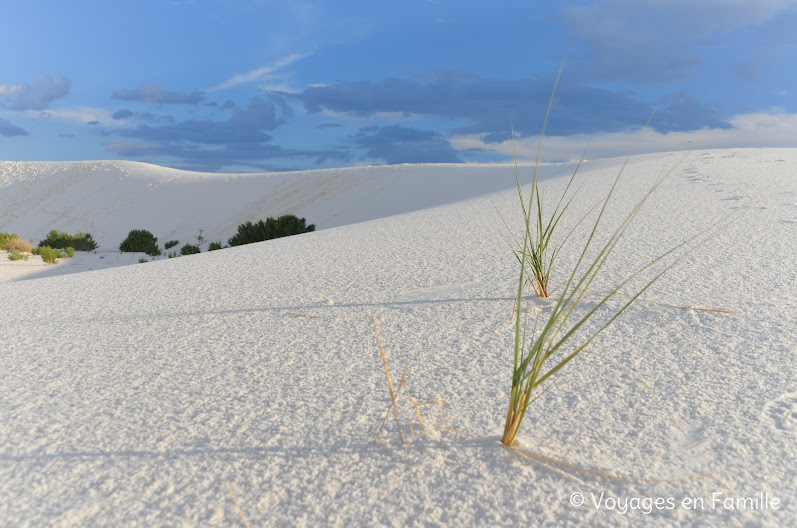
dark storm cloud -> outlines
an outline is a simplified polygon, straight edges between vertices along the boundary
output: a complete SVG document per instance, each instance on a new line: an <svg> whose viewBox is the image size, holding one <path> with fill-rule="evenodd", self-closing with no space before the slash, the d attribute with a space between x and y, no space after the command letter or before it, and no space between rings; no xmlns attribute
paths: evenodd
<svg viewBox="0 0 797 528"><path fill-rule="evenodd" d="M27 134L29 133L25 130L12 124L6 120L0 117L0 136L8 137L23 136L29 135Z"/></svg>
<svg viewBox="0 0 797 528"><path fill-rule="evenodd" d="M232 116L226 121L202 120L193 120L179 121L172 124L159 126L142 125L137 127L116 129L111 132L115 135L136 138L142 140L169 143L186 141L196 143L218 145L240 143L262 143L270 140L271 136L263 132L273 130L283 122L282 118L277 118L273 103L254 97L246 109L235 108Z"/></svg>
<svg viewBox="0 0 797 528"><path fill-rule="evenodd" d="M389 79L377 82L346 82L309 88L297 96L303 103L308 112L315 113L328 110L360 117L372 117L380 113L394 112L411 115L437 116L471 122L453 129L452 133L479 134L492 139L507 138L513 122L516 135L525 136L539 133L553 85L553 78L540 79L500 80L488 79L460 70L445 68L436 70L425 76L406 79ZM612 91L575 83L561 83L547 133L561 135L589 132L594 129L607 132L623 131L644 124L654 105L636 99L627 92ZM654 120L652 127L658 131L699 129L723 123L713 111L692 100L688 112L677 113L686 109L684 105L673 105L669 109L668 127L677 123L678 128L665 128L664 121Z"/></svg>
<svg viewBox="0 0 797 528"><path fill-rule="evenodd" d="M157 85L144 83L139 88L131 90L125 89L113 92L112 98L121 100L132 101L156 103L179 104L189 104L194 105L202 103L205 99L201 92L194 92L190 93L167 90Z"/></svg>
<svg viewBox="0 0 797 528"><path fill-rule="evenodd" d="M133 116L134 114L133 112L127 109L122 109L117 111L112 114L112 118L113 120L117 120L126 119Z"/></svg>
<svg viewBox="0 0 797 528"><path fill-rule="evenodd" d="M654 117L655 129L662 131L680 131L695 130L697 124L702 124L702 127L727 129L733 126L720 119L716 111L709 106L703 105L697 101L686 92L672 94L663 98Z"/></svg>
<svg viewBox="0 0 797 528"><path fill-rule="evenodd" d="M395 125L394 126L378 127L374 126L362 128L353 136L352 140L355 145L366 149L368 158L384 160L387 164L410 163L457 163L462 161L448 141L438 133L430 130L423 130Z"/></svg>
<svg viewBox="0 0 797 528"><path fill-rule="evenodd" d="M158 126L144 125L133 127L104 130L103 135L136 138L138 142L114 141L105 144L109 151L124 157L151 159L169 165L192 170L215 171L227 166L246 163L269 170L274 169L266 163L274 159L314 159L317 164L331 158L343 161L350 159L348 152L336 149L324 150L309 150L287 149L271 144L272 137L269 133L285 122L285 114L278 116L274 102L254 97L246 108L232 107L232 115L225 121L216 121L208 119L179 121L172 124ZM171 162L168 158L178 158L177 162Z"/></svg>

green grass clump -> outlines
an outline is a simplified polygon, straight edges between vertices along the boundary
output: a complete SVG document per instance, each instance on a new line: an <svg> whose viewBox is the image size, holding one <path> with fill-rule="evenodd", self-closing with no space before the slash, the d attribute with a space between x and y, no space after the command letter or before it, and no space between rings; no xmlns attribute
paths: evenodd
<svg viewBox="0 0 797 528"><path fill-rule="evenodd" d="M180 243L179 242L178 240L173 240L166 242L164 245L164 249L168 250L175 246L176 246Z"/></svg>
<svg viewBox="0 0 797 528"><path fill-rule="evenodd" d="M219 241L217 242L213 242L209 243L208 250L208 251L212 251L219 250L223 248L221 242Z"/></svg>
<svg viewBox="0 0 797 528"><path fill-rule="evenodd" d="M39 247L45 246L57 249L63 249L70 247L80 251L92 251L97 248L97 244L90 234L81 232L73 235L53 229L50 231L45 239L39 242Z"/></svg>
<svg viewBox="0 0 797 528"><path fill-rule="evenodd" d="M68 259L73 257L75 253L75 249L71 247L66 247L65 249L64 247L64 252Z"/></svg>
<svg viewBox="0 0 797 528"><path fill-rule="evenodd" d="M228 240L228 246L235 246L259 242L272 239L277 238L315 231L315 224L306 225L306 218L299 218L291 214L287 214L277 218L269 217L266 221L260 220L254 224L248 221L238 226L238 233Z"/></svg>
<svg viewBox="0 0 797 528"><path fill-rule="evenodd" d="M602 203L587 240L580 249L580 256L565 283L561 286L547 319L535 318L533 328L528 327L528 306L522 310L523 293L530 282L537 295L544 293L550 267L546 267L553 259L543 258L551 233L566 208L564 193L549 221L540 211L542 205L536 179L536 168L539 162L543 136L561 72L560 68L545 118L538 148L534 181L528 203L518 185L525 226L522 248L516 252L520 265L516 302L514 341L514 358L510 398L502 440L503 445L512 446L537 388L575 358L649 287L688 252L671 262L635 292L625 297L626 301L603 316L603 323L595 330L579 333L607 302L614 297L633 279L703 233L698 234L656 257L635 271L585 312L577 309L626 230L641 208L667 174L659 177L650 189L614 231L595 257L586 257L598 232L614 191L618 184L631 154L627 158Z"/></svg>
<svg viewBox="0 0 797 528"><path fill-rule="evenodd" d="M158 239L150 232L146 230L131 230L125 240L120 244L119 248L121 252L142 252L152 256L160 256L161 252L158 246Z"/></svg>
<svg viewBox="0 0 797 528"><path fill-rule="evenodd" d="M28 255L25 255L21 253L21 252L17 250L13 250L8 256L8 259L12 261L16 261L21 260L27 261L28 259Z"/></svg>
<svg viewBox="0 0 797 528"><path fill-rule="evenodd" d="M543 213L544 201L540 193L538 179L539 153L534 169L531 191L527 208L522 191L518 167L515 162L516 181L518 193L526 224L525 236L522 250L516 251L516 256L527 268L527 279L538 297L547 298L553 293L549 288L550 276L557 256L564 244L575 229L575 226L560 244L555 244L553 236L555 231L568 207L575 196L575 192L568 195L570 189L584 159L583 154L555 208L548 215Z"/></svg>
<svg viewBox="0 0 797 528"><path fill-rule="evenodd" d="M180 254L185 256L186 255L196 254L200 253L200 248L196 245L186 244L180 249Z"/></svg>
<svg viewBox="0 0 797 528"><path fill-rule="evenodd" d="M40 246L38 249L38 253L41 257L44 262L51 264L55 264L57 258L61 258L61 253L57 249L46 246Z"/></svg>

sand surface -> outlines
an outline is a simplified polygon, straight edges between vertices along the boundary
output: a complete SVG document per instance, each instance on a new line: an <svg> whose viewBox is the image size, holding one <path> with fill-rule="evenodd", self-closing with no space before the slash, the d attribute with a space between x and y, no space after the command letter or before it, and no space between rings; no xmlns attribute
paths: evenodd
<svg viewBox="0 0 797 528"><path fill-rule="evenodd" d="M533 405L520 433L523 446L536 454L594 471L632 478L621 481L517 456L499 445L511 379L513 329L510 325L518 264L507 247L501 215L517 231L520 217L512 167L409 166L347 169L278 176L243 177L182 174L187 190L179 192L171 170L121 162L126 177L103 162L85 177L48 163L0 164L0 228L35 240L52 228L91 231L101 249L18 281L2 266L0 271L0 526L244 526L227 483L251 526L543 526L787 526L797 524L797 176L797 149L731 149L641 156L631 161L606 218L607 229L617 224L663 170L673 171L640 214L580 310L589 310L619 277L712 223L735 215L716 237L693 252L611 325L587 350L556 376ZM276 202L320 225L317 232L192 256L100 269L97 261L124 263L115 247L128 229L152 227L161 240L189 237L198 226L212 238L232 235L237 221L281 213ZM426 424L420 426L405 398L400 404L406 448L393 421L373 440L391 401L370 314L376 317L395 385L406 362L406 382L418 401L445 400L445 426L440 423L440 406L423 408ZM582 186L564 222L572 226L606 191L623 160L603 160L582 167ZM578 228L562 251L553 280L565 279L587 234ZM566 183L567 166L559 166L541 182L546 196L556 197ZM551 301L528 298L531 311L546 313ZM620 298L599 313L589 327L596 328ZM70 267L93 271L51 276ZM263 179L261 196L246 187ZM389 188L378 200L374 188Z"/></svg>

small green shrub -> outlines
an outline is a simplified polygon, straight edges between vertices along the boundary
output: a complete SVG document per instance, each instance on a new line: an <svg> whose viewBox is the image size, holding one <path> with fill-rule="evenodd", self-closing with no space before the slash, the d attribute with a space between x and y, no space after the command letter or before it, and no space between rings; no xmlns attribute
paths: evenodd
<svg viewBox="0 0 797 528"><path fill-rule="evenodd" d="M196 245L187 244L182 247L180 251L181 255L187 255L196 254L200 253L200 248Z"/></svg>
<svg viewBox="0 0 797 528"><path fill-rule="evenodd" d="M288 214L276 218L270 217L265 221L261 220L254 224L249 221L238 226L238 233L228 240L229 246L235 246L247 244L314 231L316 226L312 224L305 226L306 218L298 218L294 215Z"/></svg>
<svg viewBox="0 0 797 528"><path fill-rule="evenodd" d="M174 258L178 256L177 252L171 252L167 254L167 256L169 259Z"/></svg>
<svg viewBox="0 0 797 528"><path fill-rule="evenodd" d="M79 232L74 235L52 229L45 239L39 242L39 247L45 246L56 249L63 249L70 247L80 251L91 251L97 249L97 244L89 233Z"/></svg>
<svg viewBox="0 0 797 528"><path fill-rule="evenodd" d="M57 249L52 248L48 246L40 246L38 249L38 253L41 257L44 262L51 264L55 264L57 258L60 258L61 254Z"/></svg>
<svg viewBox="0 0 797 528"><path fill-rule="evenodd" d="M170 241L169 241L164 244L164 248L167 250L172 248L173 247L178 245L180 241L176 240L172 240Z"/></svg>
<svg viewBox="0 0 797 528"><path fill-rule="evenodd" d="M218 242L213 242L209 243L208 250L209 251L219 250L222 249L222 245L220 241Z"/></svg>
<svg viewBox="0 0 797 528"><path fill-rule="evenodd" d="M150 232L146 230L131 230L125 240L120 244L119 249L123 252L143 252L151 256L160 256L161 252L158 246L158 239Z"/></svg>
<svg viewBox="0 0 797 528"><path fill-rule="evenodd" d="M10 240L14 238L18 238L19 237L15 234L11 234L3 232L0 232L0 249L6 249L6 245L10 242Z"/></svg>
<svg viewBox="0 0 797 528"><path fill-rule="evenodd" d="M27 241L20 238L16 234L0 233L0 249L10 252L17 251L24 253L30 253L33 249L32 245Z"/></svg>
<svg viewBox="0 0 797 528"><path fill-rule="evenodd" d="M140 258L138 262L141 263L145 263L150 262L145 258Z"/></svg>
<svg viewBox="0 0 797 528"><path fill-rule="evenodd" d="M23 260L27 261L28 260L28 256L27 255L23 255L20 251L16 250L14 250L8 255L8 259L14 261Z"/></svg>
<svg viewBox="0 0 797 528"><path fill-rule="evenodd" d="M75 250L74 248L70 247L66 247L64 250L64 252L67 257L67 258L71 258L74 256Z"/></svg>

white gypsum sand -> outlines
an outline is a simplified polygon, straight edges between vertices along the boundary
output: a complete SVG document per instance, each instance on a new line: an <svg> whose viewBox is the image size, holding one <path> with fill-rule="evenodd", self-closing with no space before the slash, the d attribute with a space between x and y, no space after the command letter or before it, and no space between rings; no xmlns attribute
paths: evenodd
<svg viewBox="0 0 797 528"><path fill-rule="evenodd" d="M797 523L797 385L797 273L797 149L732 149L633 157L605 220L608 226L622 219L664 168L681 163L642 210L594 287L597 294L610 288L614 278L718 219L744 208L737 220L666 275L554 379L530 410L519 439L534 453L602 473L662 480L725 472L720 478L650 483L613 480L519 457L499 445L506 412L517 260L504 243L497 208L514 229L521 227L513 171L510 166L473 168L472 179L456 181L458 166L400 166L388 178L402 215L382 217L396 211L372 206L358 187L372 185L367 169L338 170L340 227L331 229L308 209L291 211L320 226L317 232L188 257L40 279L0 283L0 524L11 526L218 526L243 525L227 481L250 525L424 525L785 526ZM403 428L408 448L402 449L394 421L387 422L378 442L372 441L391 401L370 314L374 312L395 385L407 361L406 382L419 402L445 398L446 421L459 432L436 426L438 407L423 408L427 427ZM163 243L189 203L213 203L198 184L184 201L167 200L164 213L143 209L118 226L121 235L154 217L152 229ZM569 222L581 217L606 190L622 160L606 160L583 165L584 186L568 210ZM209 241L237 214L233 196L223 212L187 220L185 239L202 226ZM55 226L55 218L37 219L43 230L89 231L102 246L113 246L87 206L75 225ZM439 183L472 199L428 209L422 189ZM560 254L551 281L561 280L574 261L583 232L577 229ZM569 176L568 168L540 182L542 192L558 197ZM23 223L3 203L3 229L31 239ZM307 180L284 177L282 192L300 197ZM18 171L14 191L47 184ZM335 211L323 194L314 200L315 211ZM289 211L256 210L250 220ZM110 181L95 188L98 197L112 193ZM548 299L530 299L536 310L546 311ZM24 210L25 196L9 198L2 196ZM569 500L579 492L585 503L574 507ZM401 420L415 416L402 402ZM354 212L362 198L369 213ZM677 307L724 309L726 313Z"/></svg>

